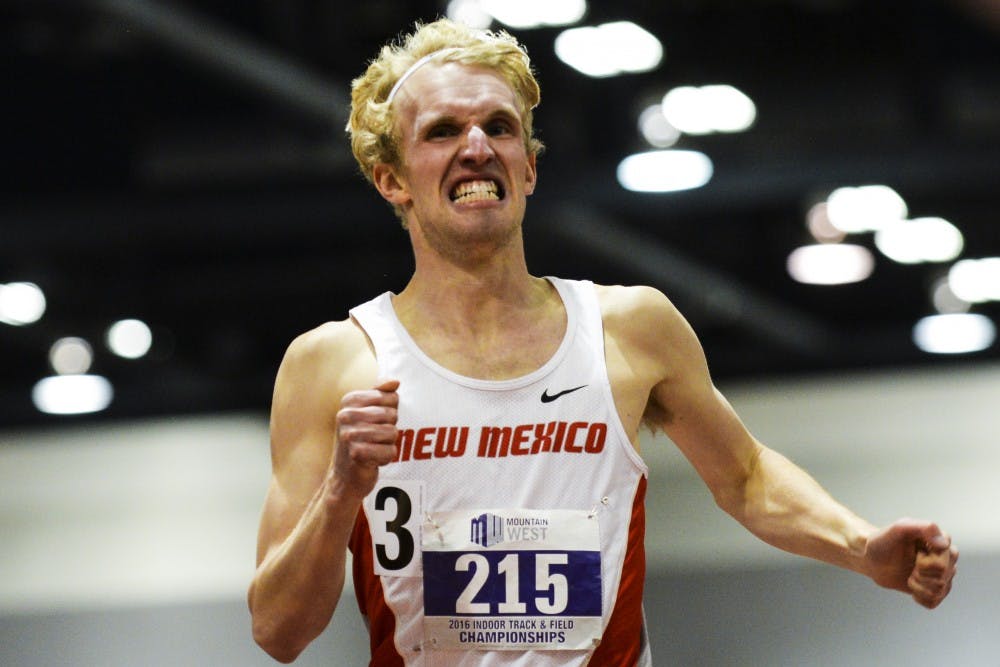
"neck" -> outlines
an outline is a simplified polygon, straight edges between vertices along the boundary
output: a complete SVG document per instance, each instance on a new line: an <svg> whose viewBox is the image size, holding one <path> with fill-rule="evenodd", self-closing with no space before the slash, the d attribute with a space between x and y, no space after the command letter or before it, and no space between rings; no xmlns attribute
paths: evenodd
<svg viewBox="0 0 1000 667"><path fill-rule="evenodd" d="M503 379L522 376L542 366L554 353L564 336L566 315L559 295L551 284L528 273L520 243L513 243L494 253L484 252L477 258L472 247L462 259L447 259L437 252L415 252L416 269L408 285L392 302L396 315L419 347L436 362L462 375L486 379Z"/></svg>
<svg viewBox="0 0 1000 667"><path fill-rule="evenodd" d="M450 265L445 271L438 267L418 266L407 286L394 300L394 305L402 321L408 325L425 325L433 321L436 326L451 330L452 324L466 331L481 331L485 328L501 328L515 313L530 311L545 301L551 290L547 281L530 275L522 259L517 263L493 261L486 265L464 266Z"/></svg>
<svg viewBox="0 0 1000 667"><path fill-rule="evenodd" d="M432 285L416 276L393 303L397 317L420 348L439 364L461 375L490 380L499 380L523 376L541 367L556 351L565 333L566 315L557 292L548 281L530 276L526 271L514 273L454 273Z"/></svg>
<svg viewBox="0 0 1000 667"><path fill-rule="evenodd" d="M527 268L519 226L506 233L473 240L468 238L461 244L432 242L411 225L410 233L414 251L415 269L410 281L393 303L405 323L407 314L415 315L414 324L428 317L465 323L465 327L475 323L503 322L504 311L527 309L538 304L542 293L548 293L548 283L530 275Z"/></svg>

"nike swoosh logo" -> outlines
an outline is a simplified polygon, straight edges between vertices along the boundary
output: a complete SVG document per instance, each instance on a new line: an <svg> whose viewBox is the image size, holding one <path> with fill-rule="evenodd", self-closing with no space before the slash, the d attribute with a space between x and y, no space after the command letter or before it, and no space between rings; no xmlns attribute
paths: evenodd
<svg viewBox="0 0 1000 667"><path fill-rule="evenodd" d="M546 388L541 396L541 403L549 403L565 395L579 390L587 386L586 384L580 386L558 392L554 394L550 395Z"/></svg>

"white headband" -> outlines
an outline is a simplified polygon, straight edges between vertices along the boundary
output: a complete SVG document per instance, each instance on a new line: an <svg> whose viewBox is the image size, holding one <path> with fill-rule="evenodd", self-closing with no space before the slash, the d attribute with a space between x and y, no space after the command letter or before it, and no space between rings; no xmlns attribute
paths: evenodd
<svg viewBox="0 0 1000 667"><path fill-rule="evenodd" d="M386 99L386 104L391 104L394 98L404 83L413 73L432 59L438 56L462 50L462 47L448 47L431 53L419 59L410 66L396 82Z"/></svg>

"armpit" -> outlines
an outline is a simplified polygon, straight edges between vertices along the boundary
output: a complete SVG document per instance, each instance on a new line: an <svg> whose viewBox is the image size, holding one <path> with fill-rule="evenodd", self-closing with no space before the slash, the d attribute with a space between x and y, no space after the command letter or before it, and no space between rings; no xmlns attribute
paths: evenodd
<svg viewBox="0 0 1000 667"><path fill-rule="evenodd" d="M648 399L643 414L641 421L643 427L647 428L653 434L663 430L665 425L669 423L673 420L673 416L671 412L656 401L655 397L651 394Z"/></svg>

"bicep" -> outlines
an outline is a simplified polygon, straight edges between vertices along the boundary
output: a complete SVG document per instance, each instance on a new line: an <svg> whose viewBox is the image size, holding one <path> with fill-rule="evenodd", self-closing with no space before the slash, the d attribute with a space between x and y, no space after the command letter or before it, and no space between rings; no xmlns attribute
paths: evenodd
<svg viewBox="0 0 1000 667"><path fill-rule="evenodd" d="M281 364L275 383L270 422L271 446L271 478L263 507L258 538L257 558L259 563L276 546L287 538L321 485L328 469L336 437L335 418L337 402L336 389L324 375L323 366L317 352L293 343Z"/></svg>
<svg viewBox="0 0 1000 667"><path fill-rule="evenodd" d="M749 476L755 464L761 445L750 433L728 401L713 383L703 349L694 332L684 319L676 311L667 315L663 330L668 337L660 348L658 363L664 370L650 394L651 413L656 415L657 424L686 457L709 487L717 499L740 487Z"/></svg>
<svg viewBox="0 0 1000 667"><path fill-rule="evenodd" d="M669 406L670 417L663 425L663 430L688 460L717 497L741 486L751 473L760 450L760 444L749 432L724 396L710 383L707 387L672 387L655 393L669 396L664 400Z"/></svg>

